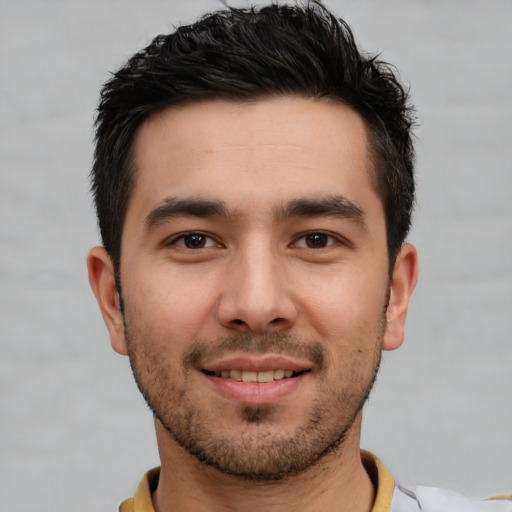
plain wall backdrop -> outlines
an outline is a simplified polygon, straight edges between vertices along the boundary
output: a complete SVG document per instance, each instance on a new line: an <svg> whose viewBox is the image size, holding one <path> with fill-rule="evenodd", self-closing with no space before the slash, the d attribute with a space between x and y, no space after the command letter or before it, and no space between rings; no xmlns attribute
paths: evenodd
<svg viewBox="0 0 512 512"><path fill-rule="evenodd" d="M87 281L85 260L88 249L99 242L88 182L92 151L93 119L100 86L131 54L182 21L191 21L206 10L222 8L220 1L40 0L0 0L0 482L2 511L113 511L121 500L133 493L142 474L158 462L151 415L134 385L127 360L112 352L106 331ZM512 491L512 101L512 2L508 0L325 0L326 4L350 23L361 46L395 64L410 88L420 119L417 147L418 202L410 240L419 248L421 270L419 283L410 309L406 341L401 350L385 354L381 373L366 411L362 445L381 457L399 481L450 487L477 497Z"/></svg>

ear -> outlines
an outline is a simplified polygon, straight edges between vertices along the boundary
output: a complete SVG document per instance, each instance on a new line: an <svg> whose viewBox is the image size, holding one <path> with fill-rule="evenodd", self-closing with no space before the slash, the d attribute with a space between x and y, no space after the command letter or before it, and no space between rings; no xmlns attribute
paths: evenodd
<svg viewBox="0 0 512 512"><path fill-rule="evenodd" d="M127 346L124 333L124 320L120 308L120 304L119 295L116 286L113 265L109 256L103 247L95 247L89 251L87 259L88 272L90 285L98 303L104 320L110 335L111 344L114 350L120 354L127 355Z"/></svg>
<svg viewBox="0 0 512 512"><path fill-rule="evenodd" d="M391 280L389 294L389 299L386 316L387 320L386 329L383 340L383 350L393 350L401 346L404 338L404 327L410 298L412 294L416 284L418 276L418 260L416 248L411 244L404 244L399 253L396 260Z"/></svg>

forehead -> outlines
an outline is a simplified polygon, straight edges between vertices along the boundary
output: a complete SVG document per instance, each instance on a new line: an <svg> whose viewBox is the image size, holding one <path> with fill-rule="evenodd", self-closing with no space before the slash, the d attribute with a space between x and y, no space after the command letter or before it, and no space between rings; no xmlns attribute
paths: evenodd
<svg viewBox="0 0 512 512"><path fill-rule="evenodd" d="M136 207L140 215L167 196L212 196L242 210L250 204L258 203L260 209L273 208L284 202L305 196L332 194L353 195L356 203L357 196L375 192L372 182L372 170L367 131L363 119L349 107L338 102L290 96L248 102L215 100L170 107L152 116L140 127L135 143L135 184L127 214Z"/></svg>

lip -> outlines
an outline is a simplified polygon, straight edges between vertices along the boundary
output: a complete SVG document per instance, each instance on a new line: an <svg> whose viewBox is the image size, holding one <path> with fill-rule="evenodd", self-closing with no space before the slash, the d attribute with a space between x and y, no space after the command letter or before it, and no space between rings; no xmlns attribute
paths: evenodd
<svg viewBox="0 0 512 512"><path fill-rule="evenodd" d="M311 362L298 361L285 356L270 354L260 356L256 355L249 356L245 355L228 357L205 364L200 369L203 376L214 390L225 398L243 405L267 405L274 404L296 391L309 377L312 366ZM236 370L259 372L274 370L291 370L295 372L303 372L296 376L264 383L250 382L241 382L233 379L220 377L206 372L220 372L224 370Z"/></svg>
<svg viewBox="0 0 512 512"><path fill-rule="evenodd" d="M219 377L203 373L202 374L217 393L230 400L237 402L242 405L267 405L274 404L288 395L296 391L308 377L310 373L304 373L295 377L263 383L257 383L253 382L247 383L238 381L228 378Z"/></svg>
<svg viewBox="0 0 512 512"><path fill-rule="evenodd" d="M216 360L213 362L202 365L200 369L210 372L219 372L223 370L232 370L253 371L258 372L283 369L284 370L291 370L295 372L301 372L311 369L312 365L311 362L300 361L281 355L268 354L260 356L249 356L245 355L228 357Z"/></svg>

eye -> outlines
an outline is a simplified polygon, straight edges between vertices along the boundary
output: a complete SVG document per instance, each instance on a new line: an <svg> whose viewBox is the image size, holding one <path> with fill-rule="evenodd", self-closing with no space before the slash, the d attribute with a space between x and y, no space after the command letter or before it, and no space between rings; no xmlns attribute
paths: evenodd
<svg viewBox="0 0 512 512"><path fill-rule="evenodd" d="M337 241L334 237L324 232L312 232L304 235L297 239L294 245L299 248L320 249L328 247L335 244Z"/></svg>
<svg viewBox="0 0 512 512"><path fill-rule="evenodd" d="M184 234L172 240L170 245L174 245L185 248L190 249L200 249L219 246L217 242L210 237L204 234L194 232L190 233Z"/></svg>

